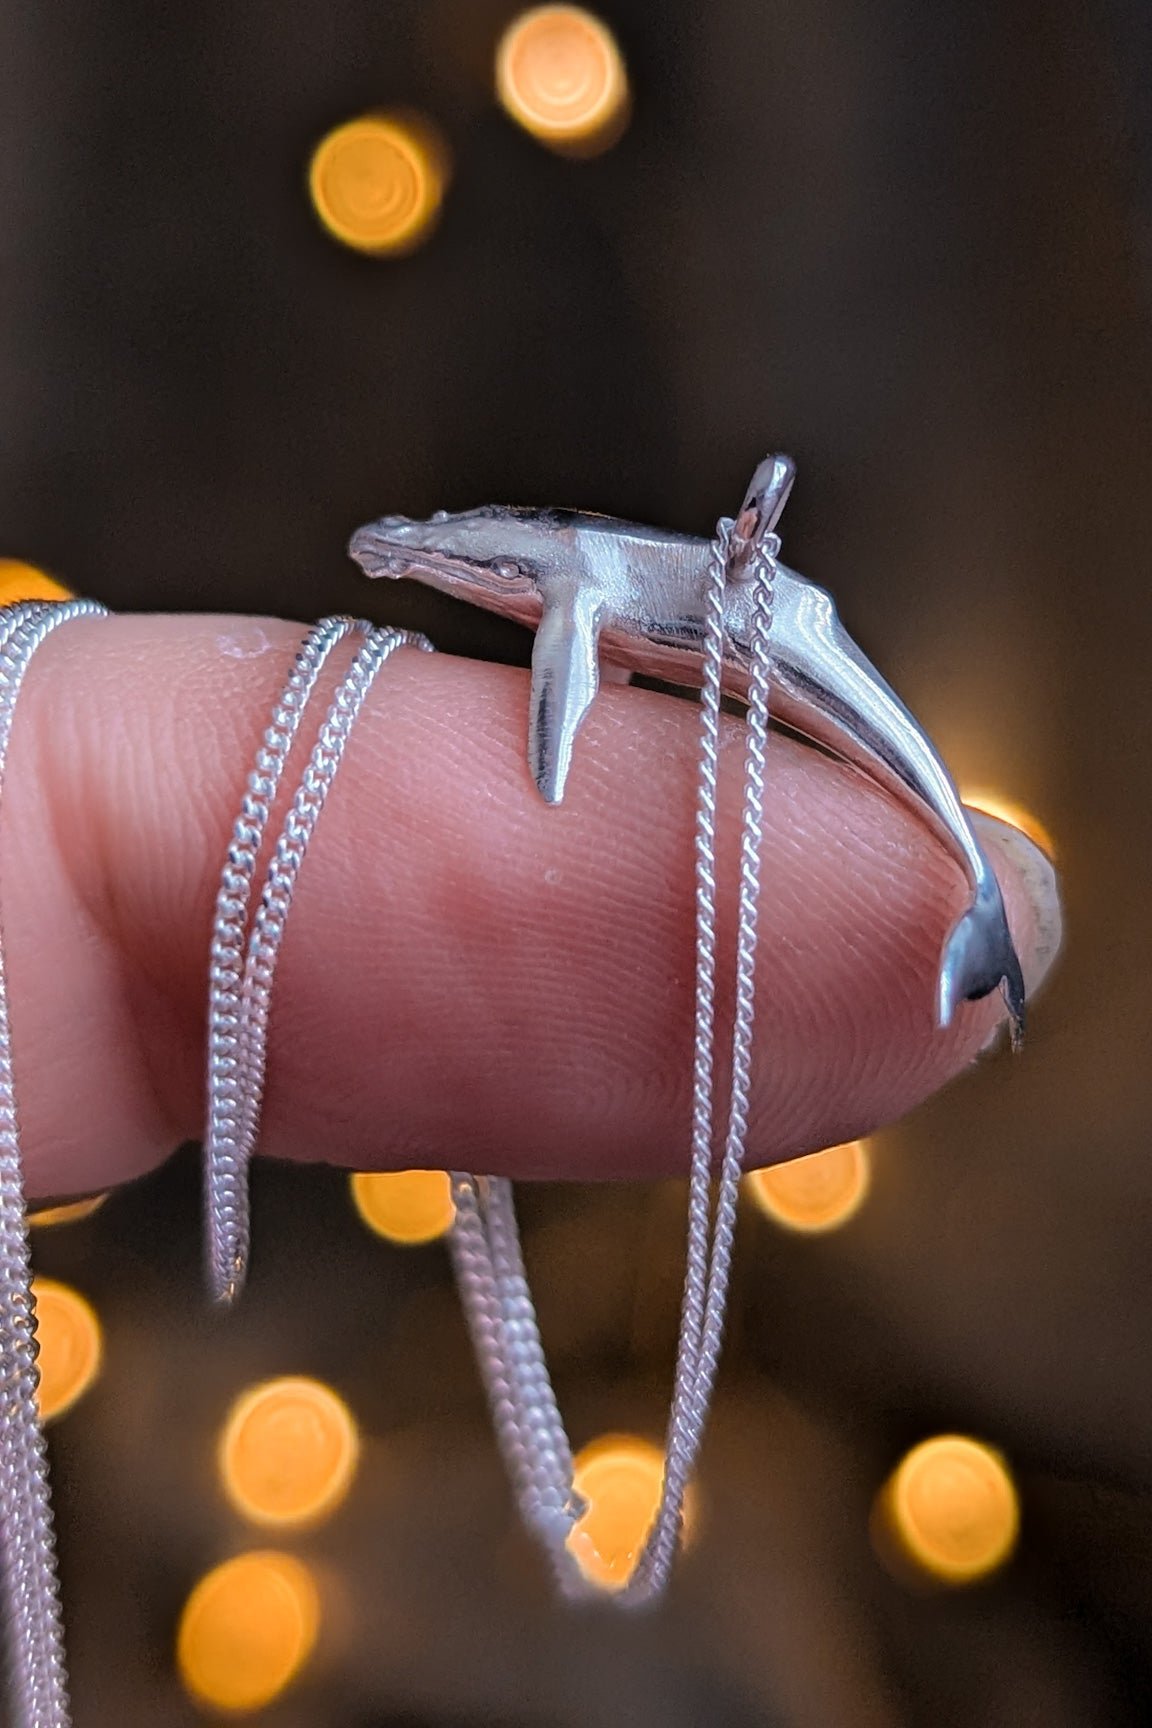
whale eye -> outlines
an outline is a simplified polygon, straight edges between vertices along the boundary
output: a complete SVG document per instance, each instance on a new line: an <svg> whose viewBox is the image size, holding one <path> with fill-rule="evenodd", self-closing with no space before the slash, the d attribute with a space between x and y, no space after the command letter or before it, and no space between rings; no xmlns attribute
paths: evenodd
<svg viewBox="0 0 1152 1728"><path fill-rule="evenodd" d="M439 509L432 513L430 521L435 524L441 524L449 520L450 512L444 509Z"/></svg>
<svg viewBox="0 0 1152 1728"><path fill-rule="evenodd" d="M503 580L509 581L518 580L521 574L519 565L513 560L507 559L497 559L489 566L493 574Z"/></svg>

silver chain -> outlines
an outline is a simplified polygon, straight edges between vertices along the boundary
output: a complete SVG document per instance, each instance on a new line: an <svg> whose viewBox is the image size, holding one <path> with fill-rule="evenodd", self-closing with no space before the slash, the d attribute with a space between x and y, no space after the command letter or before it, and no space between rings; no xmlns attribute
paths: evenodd
<svg viewBox="0 0 1152 1728"><path fill-rule="evenodd" d="M273 980L296 883L307 848L341 762L352 729L378 673L396 649L406 645L432 651L426 639L409 632L375 628L365 620L337 616L316 624L301 645L286 687L278 698L248 781L221 877L210 949L207 1117L204 1138L205 1206L210 1290L216 1300L232 1301L246 1277L250 1240L248 1168L258 1135L265 1079L267 1032ZM251 905L257 865L286 764L323 666L338 643L352 633L365 639L335 693L272 851L258 905Z"/></svg>
<svg viewBox="0 0 1152 1728"><path fill-rule="evenodd" d="M498 1440L524 1525L542 1542L561 1594L570 1598L588 1593L566 1541L585 1507L573 1490L573 1458L547 1368L523 1263L510 1181L500 1178L479 1178L456 1172L451 1181L457 1216L449 1239L459 1291Z"/></svg>
<svg viewBox="0 0 1152 1728"><path fill-rule="evenodd" d="M703 1440L723 1339L738 1198L747 1140L756 1003L756 982L766 746L769 714L769 643L775 562L771 554L758 553L752 568L752 616L741 829L735 982L728 1119L714 1209L711 1202L716 1054L715 1001L716 941L716 800L719 754L720 677L724 646L723 601L730 523L720 520L709 577L698 773L696 854L697 954L693 1124L687 1262L676 1379L666 1442L665 1470L659 1507L644 1551L623 1596L629 1606L653 1601L665 1589L681 1537L685 1495Z"/></svg>
<svg viewBox="0 0 1152 1728"><path fill-rule="evenodd" d="M34 1310L4 951L0 932L0 1426L0 1521L2 1528L4 1599L13 1728L68 1728L70 1717L45 1443L39 1419ZM90 601L58 603L27 602L0 610L0 787L2 791L16 703L29 665L38 648L55 629L76 618L104 615L106 609Z"/></svg>
<svg viewBox="0 0 1152 1728"><path fill-rule="evenodd" d="M728 1118L715 1202L712 1195L717 1056L716 1011L717 934L716 827L722 673L725 639L723 606L732 523L722 518L717 528L705 599L696 832L696 979L692 1136L686 1269L675 1377L659 1506L632 1578L612 1599L623 1608L651 1603L665 1590L679 1544L685 1497L702 1442L719 1361L726 1311L738 1196L747 1139L755 1017L755 987L769 690L768 660L777 541L770 535L752 560L750 653ZM451 1243L458 1284L497 1434L523 1521L542 1543L564 1595L589 1595L567 1541L584 1508L574 1488L572 1454L548 1374L524 1270L509 1182L455 1174L452 1183L458 1211Z"/></svg>

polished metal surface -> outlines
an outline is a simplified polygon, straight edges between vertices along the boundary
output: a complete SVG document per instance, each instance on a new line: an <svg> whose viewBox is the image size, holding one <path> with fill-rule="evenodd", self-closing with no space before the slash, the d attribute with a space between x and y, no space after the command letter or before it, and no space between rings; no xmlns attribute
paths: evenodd
<svg viewBox="0 0 1152 1728"><path fill-rule="evenodd" d="M410 577L535 628L527 757L536 786L549 803L562 799L578 731L598 689L600 660L675 684L699 684L705 589L715 541L578 511L486 506L458 513L436 512L427 522L389 515L356 531L348 551L369 576ZM959 1001L980 999L999 987L1007 1005L1013 1044L1023 1037L1025 989L997 880L970 823L952 778L926 732L843 628L830 594L783 564L778 564L770 656L775 718L836 754L915 810L948 846L969 875L972 903L944 942L935 1008L939 1025L948 1026ZM724 596L724 693L746 701L750 659L751 602L747 584L730 579ZM791 485L791 467L784 458L767 458L754 475L730 541L730 575L739 577L743 521L759 493L776 522Z"/></svg>

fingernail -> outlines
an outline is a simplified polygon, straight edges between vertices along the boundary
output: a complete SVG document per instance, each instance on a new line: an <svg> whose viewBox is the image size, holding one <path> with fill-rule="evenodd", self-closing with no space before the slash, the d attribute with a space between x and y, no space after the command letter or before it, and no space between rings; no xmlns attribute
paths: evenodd
<svg viewBox="0 0 1152 1728"><path fill-rule="evenodd" d="M995 858L997 854L1006 861L1013 881L1026 901L1030 912L1030 928L1019 955L1028 997L1034 998L1052 969L1062 943L1063 921L1057 874L1051 859L1023 832L1007 822L980 812L970 811L971 820L979 837Z"/></svg>

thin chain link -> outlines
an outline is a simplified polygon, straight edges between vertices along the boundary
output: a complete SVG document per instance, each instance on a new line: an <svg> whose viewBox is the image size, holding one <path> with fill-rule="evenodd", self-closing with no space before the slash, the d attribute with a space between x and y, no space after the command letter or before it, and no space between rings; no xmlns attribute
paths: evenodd
<svg viewBox="0 0 1152 1728"><path fill-rule="evenodd" d="M310 840L339 767L353 726L377 675L393 652L406 645L432 651L427 639L405 631L375 628L366 621L336 616L314 626L300 648L290 678L275 707L249 780L222 873L210 950L208 1096L204 1167L209 1281L216 1299L232 1300L246 1277L250 1242L249 1163L258 1135L265 1076L268 1020L274 976L297 879ZM351 633L366 638L335 692L275 844L255 915L250 908L257 864L286 764L321 670L336 644Z"/></svg>
<svg viewBox="0 0 1152 1728"><path fill-rule="evenodd" d="M338 616L315 625L301 645L288 683L275 707L252 770L236 822L217 897L209 969L207 1122L204 1137L204 1170L210 1287L215 1300L233 1298L242 1280L249 1247L245 1166L241 1150L245 1129L241 1114L244 1089L241 1006L247 926L255 870L288 756L320 672L336 644L353 631L363 634L371 627L364 622Z"/></svg>
<svg viewBox="0 0 1152 1728"><path fill-rule="evenodd" d="M457 1217L449 1239L456 1278L497 1438L524 1524L541 1540L561 1594L574 1598L589 1593L567 1545L568 1536L585 1508L573 1488L573 1458L546 1364L523 1263L510 1181L454 1173L451 1182Z"/></svg>
<svg viewBox="0 0 1152 1728"><path fill-rule="evenodd" d="M697 1385L708 1283L715 1129L717 920L716 827L724 631L723 606L729 527L721 521L709 561L705 598L699 727L695 845L696 956L692 1126L686 1264L674 1385L665 1445L665 1463L661 1498L650 1536L623 1596L634 1605L660 1592L679 1541L679 1522L704 1414L696 1409Z"/></svg>
<svg viewBox="0 0 1152 1728"><path fill-rule="evenodd" d="M692 1368L678 1375L668 1433L661 1500L644 1553L624 1595L628 1606L653 1601L665 1589L681 1538L685 1495L704 1435L723 1339L738 1198L747 1140L754 1031L765 768L769 701L768 650L775 569L773 557L757 554L752 571L749 689L746 728L729 1115L713 1214L710 1204L713 1117L694 1134L692 1181L705 1195L705 1211L690 1208L685 1291L704 1288L703 1307L684 1305L681 1354ZM714 1008L715 938L715 803L719 729L705 718L702 722L698 804L705 814L698 827L697 1050L715 1068ZM706 662L723 653L723 625L714 596L722 595L729 531L724 521L719 524L710 585L714 599L707 616Z"/></svg>
<svg viewBox="0 0 1152 1728"><path fill-rule="evenodd" d="M0 933L0 1519L3 1531L3 1579L13 1728L68 1728L70 1719L46 1452L38 1411L35 1324L4 950ZM105 615L105 608L87 600L52 604L28 602L0 611L0 789L3 783L16 704L29 663L52 631L75 618Z"/></svg>
<svg viewBox="0 0 1152 1728"><path fill-rule="evenodd" d="M664 1591L679 1544L685 1496L703 1438L723 1336L739 1188L747 1137L755 1015L755 984L769 688L769 646L777 543L773 535L754 555L751 571L751 623L729 1103L722 1162L713 1206L713 1155L715 1135L717 918L716 827L722 676L725 641L724 604L731 522L720 520L705 591L695 851L696 962L692 1140L686 1266L676 1367L660 1504L629 1585L611 1598L621 1608L651 1603ZM458 1212L451 1242L459 1287L500 1445L524 1523L541 1541L565 1595L589 1595L567 1543L583 1507L573 1488L572 1456L546 1366L523 1266L510 1183L457 1174L452 1181Z"/></svg>

